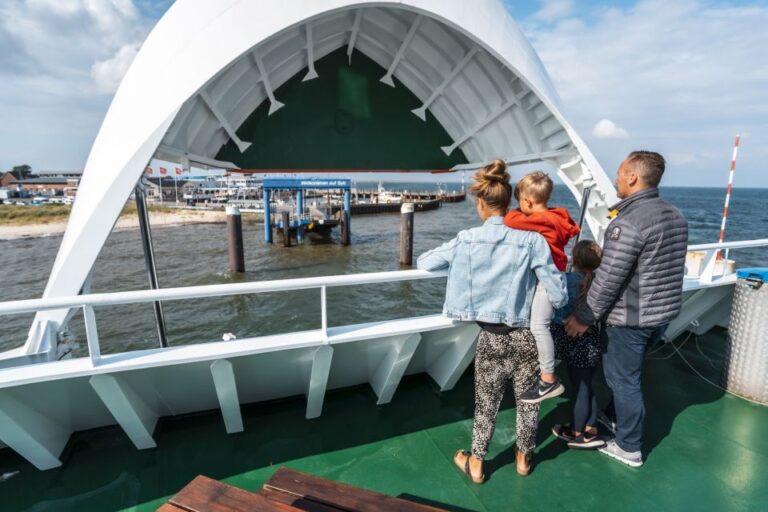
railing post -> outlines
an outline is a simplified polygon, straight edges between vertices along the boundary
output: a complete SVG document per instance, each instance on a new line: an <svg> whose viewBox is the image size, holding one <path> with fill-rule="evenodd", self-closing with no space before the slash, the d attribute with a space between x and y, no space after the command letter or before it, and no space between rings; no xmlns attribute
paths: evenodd
<svg viewBox="0 0 768 512"><path fill-rule="evenodd" d="M327 286L321 286L321 327L324 337L327 338L327 331L328 327L327 316Z"/></svg>
<svg viewBox="0 0 768 512"><path fill-rule="evenodd" d="M86 305L83 308L84 321L86 333L86 337L90 358L93 365L96 366L101 357L100 350L100 345L95 314L93 307Z"/></svg>

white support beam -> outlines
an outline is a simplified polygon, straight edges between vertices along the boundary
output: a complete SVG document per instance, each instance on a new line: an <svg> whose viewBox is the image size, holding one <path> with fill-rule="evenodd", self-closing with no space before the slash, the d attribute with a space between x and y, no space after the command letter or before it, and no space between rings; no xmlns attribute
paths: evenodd
<svg viewBox="0 0 768 512"><path fill-rule="evenodd" d="M669 325L663 337L669 341L673 340L687 330L695 329L702 320L711 320L710 328L722 318L718 315L714 315L712 319L707 318L713 311L717 312L719 304L723 301L730 301L734 288L731 286L715 286L717 287L704 288L695 292L684 300L681 312Z"/></svg>
<svg viewBox="0 0 768 512"><path fill-rule="evenodd" d="M318 418L321 414L329 376L333 354L333 348L329 345L324 345L316 350L313 357L310 378L307 387L307 400L306 419Z"/></svg>
<svg viewBox="0 0 768 512"><path fill-rule="evenodd" d="M511 108L517 106L517 99L509 99L503 103L486 118L458 139L450 146L445 146L441 148L447 155L451 155L454 151L468 140L476 135L480 131L486 127Z"/></svg>
<svg viewBox="0 0 768 512"><path fill-rule="evenodd" d="M363 9L358 9L355 14L355 19L351 30L349 42L347 48L348 63L351 65L352 57L354 50L360 31L361 24L363 16Z"/></svg>
<svg viewBox="0 0 768 512"><path fill-rule="evenodd" d="M476 324L467 324L446 332L450 337L450 346L437 358L428 364L427 372L440 387L441 391L447 391L453 388L474 357L476 342L480 329Z"/></svg>
<svg viewBox="0 0 768 512"><path fill-rule="evenodd" d="M239 138L235 131L235 130L218 107L205 89L200 91L199 96L208 109L213 115L227 134L235 143L241 153L245 152L251 145L251 143L243 141Z"/></svg>
<svg viewBox="0 0 768 512"><path fill-rule="evenodd" d="M241 432L244 430L235 377L232 364L229 360L221 359L215 361L210 365L210 369L223 418L225 425L226 432L229 434Z"/></svg>
<svg viewBox="0 0 768 512"><path fill-rule="evenodd" d="M515 82L519 82L521 87L525 92L519 96L513 92L513 95L518 103L518 108L514 113L514 117L517 126L520 130L524 137L527 145L530 152L543 152L542 141L534 137L531 129L523 129L520 125L530 126L532 129L535 124L533 114L529 109L523 108L523 98L529 95L532 91L519 77L518 75L514 75L514 79L510 83L512 86Z"/></svg>
<svg viewBox="0 0 768 512"><path fill-rule="evenodd" d="M550 159L573 154L575 150L571 147L566 149L548 152L535 153L505 158L505 162L510 166L540 162ZM484 161L486 162L462 164L457 165L450 169L452 172L463 171L469 171L476 170L489 165L492 161Z"/></svg>
<svg viewBox="0 0 768 512"><path fill-rule="evenodd" d="M238 168L238 166L231 162L218 160L208 157L191 153L185 150L173 147L162 143L158 148L155 154L157 158L174 161L178 160L180 164L185 158L190 164L193 163L206 167L232 169Z"/></svg>
<svg viewBox="0 0 768 512"><path fill-rule="evenodd" d="M395 55L393 60L387 72L380 81L392 87L396 87L393 80L393 75L397 67L403 58L415 35L423 18L423 15L417 15L400 47Z"/></svg>
<svg viewBox="0 0 768 512"><path fill-rule="evenodd" d="M390 402L399 383L421 339L421 334L415 333L410 335L396 336L387 340L378 340L377 343L392 343L391 349L375 370L369 380L371 386L378 396L377 405L382 405Z"/></svg>
<svg viewBox="0 0 768 512"><path fill-rule="evenodd" d="M548 139L559 133L563 132L565 130L560 126L559 125L555 127L550 129L542 134L541 139L543 141Z"/></svg>
<svg viewBox="0 0 768 512"><path fill-rule="evenodd" d="M420 108L411 111L422 120L426 122L426 111L438 97L442 95L445 90L456 78L464 69L472 59L479 51L478 47L473 47L453 69L449 75L444 80L432 93Z"/></svg>
<svg viewBox="0 0 768 512"><path fill-rule="evenodd" d="M71 429L48 417L11 396L6 392L0 392L0 440L40 470L46 470L58 467L62 464L59 458L71 434Z"/></svg>
<svg viewBox="0 0 768 512"><path fill-rule="evenodd" d="M271 115L284 106L284 104L276 100L272 86L267 72L261 57L255 49L249 55L252 63L256 68L259 74L259 79L263 85L270 102L270 108L268 114Z"/></svg>
<svg viewBox="0 0 768 512"><path fill-rule="evenodd" d="M318 78L319 76L315 68L314 48L313 31L311 22L306 23L306 37L307 43L306 47L308 63L308 72L305 76L302 81L305 82Z"/></svg>
<svg viewBox="0 0 768 512"><path fill-rule="evenodd" d="M114 418L131 440L137 449L155 448L156 444L152 436L153 431L159 417L158 412L145 402L143 398L126 382L122 376L105 374L92 376L89 380L90 384Z"/></svg>

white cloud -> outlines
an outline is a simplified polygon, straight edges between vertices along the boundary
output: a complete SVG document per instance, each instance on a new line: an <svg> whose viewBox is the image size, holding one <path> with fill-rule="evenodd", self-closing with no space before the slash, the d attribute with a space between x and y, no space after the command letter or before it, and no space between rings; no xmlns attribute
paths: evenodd
<svg viewBox="0 0 768 512"><path fill-rule="evenodd" d="M137 4L130 0L0 0L0 169L26 161L35 168L82 166L116 86L154 22L144 15L147 0Z"/></svg>
<svg viewBox="0 0 768 512"><path fill-rule="evenodd" d="M594 127L592 132L595 137L599 139L624 139L628 138L628 131L616 125L613 121L606 119L601 119Z"/></svg>
<svg viewBox="0 0 768 512"><path fill-rule="evenodd" d="M541 8L532 16L536 19L548 22L551 22L571 15L574 9L574 0L541 0Z"/></svg>
<svg viewBox="0 0 768 512"><path fill-rule="evenodd" d="M587 139L606 168L612 169L632 149L654 149L678 157L670 159L687 169L702 171L698 175L714 184L721 182L719 173L707 174L729 160L733 136L740 131L750 131L754 136L740 154L743 168L752 167L757 181L768 187L768 179L757 170L768 157L768 64L765 51L768 46L768 5L734 6L696 0L641 0L629 8L595 8L550 25L536 23L535 14L524 27L551 75L563 101L567 115L580 133L591 134ZM614 131L602 120L621 119L622 128L631 133L631 138L605 140L605 135ZM678 184L686 184L682 174Z"/></svg>
<svg viewBox="0 0 768 512"><path fill-rule="evenodd" d="M128 68L139 50L140 43L131 43L123 46L110 59L95 62L91 69L91 75L94 79L96 90L103 93L114 93L119 85Z"/></svg>

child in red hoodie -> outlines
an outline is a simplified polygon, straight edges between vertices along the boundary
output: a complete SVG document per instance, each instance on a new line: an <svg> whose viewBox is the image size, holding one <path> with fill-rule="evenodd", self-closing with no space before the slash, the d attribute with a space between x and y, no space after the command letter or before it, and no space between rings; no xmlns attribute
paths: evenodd
<svg viewBox="0 0 768 512"><path fill-rule="evenodd" d="M554 263L561 272L565 272L567 264L565 248L570 239L577 235L580 230L565 208L549 208L548 204L553 188L553 183L547 174L537 171L524 176L517 184L514 193L519 205L519 209L509 211L504 218L504 224L510 228L538 232L545 238L549 245ZM539 355L540 373L539 382L521 396L521 402L536 403L563 393L564 389L554 372L555 351L553 339L548 326L553 315L553 309L543 288L538 285L534 297L531 312L530 328L535 338Z"/></svg>

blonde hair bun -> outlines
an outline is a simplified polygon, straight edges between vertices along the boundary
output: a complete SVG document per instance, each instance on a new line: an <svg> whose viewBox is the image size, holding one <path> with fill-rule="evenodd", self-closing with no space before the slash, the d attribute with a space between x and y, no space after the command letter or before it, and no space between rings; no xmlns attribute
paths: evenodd
<svg viewBox="0 0 768 512"><path fill-rule="evenodd" d="M475 175L475 179L479 181L483 180L501 183L509 182L511 177L507 171L507 165L503 160L497 159L487 166L479 170Z"/></svg>
<svg viewBox="0 0 768 512"><path fill-rule="evenodd" d="M500 210L506 211L511 200L512 192L512 188L509 182L511 177L507 171L507 165L503 160L497 159L490 164L478 170L474 177L475 183L470 187L470 191L480 198L484 200L489 207Z"/></svg>

